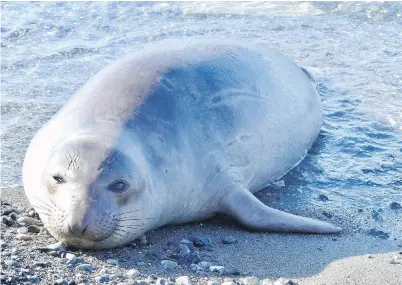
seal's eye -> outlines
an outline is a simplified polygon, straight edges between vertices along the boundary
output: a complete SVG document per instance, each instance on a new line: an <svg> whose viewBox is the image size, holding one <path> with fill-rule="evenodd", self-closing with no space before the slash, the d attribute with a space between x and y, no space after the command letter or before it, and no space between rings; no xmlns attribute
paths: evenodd
<svg viewBox="0 0 402 285"><path fill-rule="evenodd" d="M65 181L63 177L59 175L54 175L53 178L58 184L64 183Z"/></svg>
<svg viewBox="0 0 402 285"><path fill-rule="evenodd" d="M125 191L128 186L128 183L126 181L122 180L116 180L108 186L108 189L114 192L119 193Z"/></svg>

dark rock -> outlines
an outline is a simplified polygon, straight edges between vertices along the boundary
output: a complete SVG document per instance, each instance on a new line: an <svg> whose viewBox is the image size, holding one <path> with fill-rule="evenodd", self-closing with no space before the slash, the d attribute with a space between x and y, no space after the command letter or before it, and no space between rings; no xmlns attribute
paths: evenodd
<svg viewBox="0 0 402 285"><path fill-rule="evenodd" d="M193 251L195 252L190 252L190 253L184 256L181 256L179 260L180 264L196 263L200 262L200 255L198 251Z"/></svg>
<svg viewBox="0 0 402 285"><path fill-rule="evenodd" d="M392 202L389 206L392 210L397 210L402 209L402 205L400 203L396 202Z"/></svg>
<svg viewBox="0 0 402 285"><path fill-rule="evenodd" d="M18 217L17 213L13 212L9 214L9 217L14 221L15 221L19 218Z"/></svg>
<svg viewBox="0 0 402 285"><path fill-rule="evenodd" d="M194 245L199 247L210 246L212 245L212 240L208 237L193 237L192 241L194 244Z"/></svg>
<svg viewBox="0 0 402 285"><path fill-rule="evenodd" d="M363 212L363 209L359 208L358 211L359 213Z"/></svg>
<svg viewBox="0 0 402 285"><path fill-rule="evenodd" d="M13 220L13 219L7 216L1 216L1 222L7 226L12 226L14 221Z"/></svg>
<svg viewBox="0 0 402 285"><path fill-rule="evenodd" d="M323 214L323 215L328 218L332 218L333 217L332 214L325 211L321 213Z"/></svg>
<svg viewBox="0 0 402 285"><path fill-rule="evenodd" d="M68 285L67 281L63 279L59 279L55 281L54 284L55 285Z"/></svg>
<svg viewBox="0 0 402 285"><path fill-rule="evenodd" d="M2 215L8 215L14 212L15 212L17 211L13 208L6 208L8 209L5 209L2 211Z"/></svg>
<svg viewBox="0 0 402 285"><path fill-rule="evenodd" d="M318 198L319 200L325 202L329 200L329 199L326 195L322 194L320 194Z"/></svg>
<svg viewBox="0 0 402 285"><path fill-rule="evenodd" d="M27 231L31 233L39 233L41 229L39 226L33 225L31 225L27 227Z"/></svg>
<svg viewBox="0 0 402 285"><path fill-rule="evenodd" d="M384 232L380 230L372 229L371 228L368 232L368 234L379 238L382 239L387 239L389 238L389 234Z"/></svg>
<svg viewBox="0 0 402 285"><path fill-rule="evenodd" d="M241 274L240 270L237 268L225 268L224 273L222 274L229 276L240 276Z"/></svg>

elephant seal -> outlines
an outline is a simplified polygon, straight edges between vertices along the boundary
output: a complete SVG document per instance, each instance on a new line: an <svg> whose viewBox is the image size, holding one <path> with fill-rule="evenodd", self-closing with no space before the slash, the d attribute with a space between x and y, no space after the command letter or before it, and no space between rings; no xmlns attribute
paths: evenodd
<svg viewBox="0 0 402 285"><path fill-rule="evenodd" d="M171 40L149 45L111 64L90 78L62 108L35 135L27 151L23 167L23 181L26 194L51 234L58 240L75 247L92 249L109 248L122 245L157 227L205 219L216 213L228 213L249 229L265 231L315 233L335 233L342 229L327 223L286 213L266 206L252 194L278 179L302 160L318 135L322 122L322 114L320 98L308 74L285 56L262 45L251 45L236 41L222 40Z"/></svg>

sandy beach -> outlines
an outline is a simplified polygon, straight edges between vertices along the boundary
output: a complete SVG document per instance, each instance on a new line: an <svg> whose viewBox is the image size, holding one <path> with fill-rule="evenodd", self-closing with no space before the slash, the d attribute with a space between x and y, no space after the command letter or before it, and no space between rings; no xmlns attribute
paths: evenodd
<svg viewBox="0 0 402 285"><path fill-rule="evenodd" d="M402 240L397 238L384 239L344 227L343 233L335 235L316 235L280 234L249 232L240 227L228 216L219 216L204 222L177 226L169 226L152 231L147 234L148 245L144 247L124 247L106 251L90 252L82 252L84 259L88 258L97 269L108 268L107 260L111 258L129 262L122 262L119 268L121 275L131 269L138 269L141 275L138 279L154 274L160 278L189 276L193 284L206 284L213 281L221 282L233 280L240 284L245 277L255 276L267 283L269 279L276 284L286 284L285 280L291 280L297 284L341 284L357 284L393 284L398 285L402 283ZM209 237L212 241L212 251L200 249L201 257L207 259L216 265L220 265L231 270L235 269L236 275L214 273L208 272L201 274L192 272L188 267L182 266L166 272L160 270L161 253L170 245L177 244L183 239L190 239L194 236ZM49 236L35 238L30 241L22 241L15 239L15 227L3 227L2 236L7 232L14 230L14 234L7 234L5 239L9 249L16 246L23 252L29 253L33 248L50 244L54 239ZM27 202L21 188L2 191L2 200L11 204L15 207L27 207ZM48 258L45 253L37 253L28 263ZM238 241L234 244L223 244L222 240L227 236L232 236ZM109 284L119 284L119 282L111 280ZM48 279L44 284L50 284Z"/></svg>

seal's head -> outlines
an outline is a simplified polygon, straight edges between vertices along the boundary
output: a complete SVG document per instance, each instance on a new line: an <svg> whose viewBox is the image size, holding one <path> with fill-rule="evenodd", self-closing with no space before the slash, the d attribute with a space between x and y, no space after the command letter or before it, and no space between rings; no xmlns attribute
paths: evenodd
<svg viewBox="0 0 402 285"><path fill-rule="evenodd" d="M121 245L130 241L141 235L150 228L149 219L147 208L154 206L149 204L149 195L144 195L147 191L149 186L143 166L138 164L135 160L119 148L108 143L102 138L83 135L63 143L60 147L56 147L53 151L46 166L42 179L41 191L44 195L37 199L35 206L50 233L57 239L75 247L96 249L113 247Z"/></svg>

